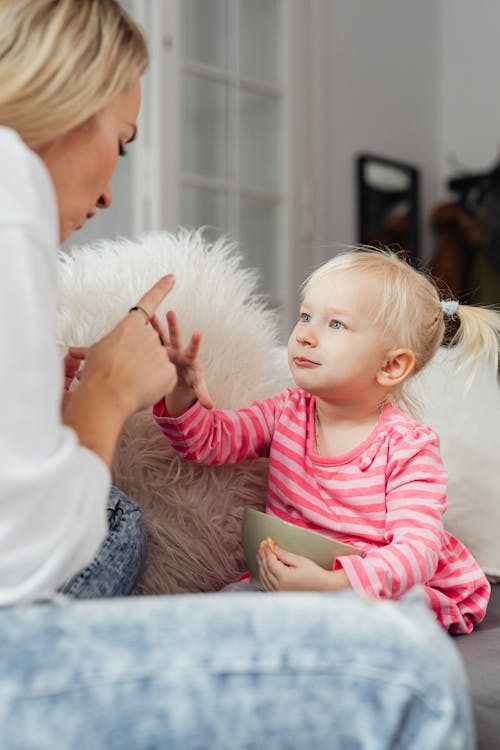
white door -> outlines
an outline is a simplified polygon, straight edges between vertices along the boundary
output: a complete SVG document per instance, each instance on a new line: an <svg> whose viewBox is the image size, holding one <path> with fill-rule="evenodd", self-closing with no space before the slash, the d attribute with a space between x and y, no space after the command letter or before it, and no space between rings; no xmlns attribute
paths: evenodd
<svg viewBox="0 0 500 750"><path fill-rule="evenodd" d="M282 282L286 275L286 257L284 242L286 176L285 165L287 133L283 104L286 96L283 54L283 37L285 25L285 3L281 0L184 0L181 5L181 112L182 134L180 222L184 226L211 226L210 233L227 234L239 241L248 264L260 268L263 289L276 307L283 304L285 293Z"/></svg>
<svg viewBox="0 0 500 750"><path fill-rule="evenodd" d="M129 0L125 4L146 30L152 60L143 81L143 104L139 121L139 137L113 179L114 205L104 224L102 218L74 241L119 233L132 237L146 230L207 226L207 238L226 234L239 242L247 265L259 268L262 290L281 313L284 338L295 316L298 283L318 260L315 240L323 220L314 199L322 160L312 155L321 145L322 122L314 102L323 101L318 63L322 49L321 0Z"/></svg>

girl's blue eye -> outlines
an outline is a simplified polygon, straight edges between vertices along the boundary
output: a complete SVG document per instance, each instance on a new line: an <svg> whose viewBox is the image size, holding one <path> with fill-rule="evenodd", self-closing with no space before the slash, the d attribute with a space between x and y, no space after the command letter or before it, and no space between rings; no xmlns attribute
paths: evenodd
<svg viewBox="0 0 500 750"><path fill-rule="evenodd" d="M304 312L300 314L300 321L305 323L309 322L311 318L310 314Z"/></svg>
<svg viewBox="0 0 500 750"><path fill-rule="evenodd" d="M342 330L345 328L344 324L337 320L332 320L329 326L335 330Z"/></svg>
<svg viewBox="0 0 500 750"><path fill-rule="evenodd" d="M119 145L119 155L120 157L124 157L127 156L127 151L124 145L120 142Z"/></svg>

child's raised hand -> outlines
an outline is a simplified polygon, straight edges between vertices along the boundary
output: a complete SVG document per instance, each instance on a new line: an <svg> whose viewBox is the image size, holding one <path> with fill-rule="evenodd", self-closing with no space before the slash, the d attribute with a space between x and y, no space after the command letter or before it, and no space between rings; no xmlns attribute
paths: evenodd
<svg viewBox="0 0 500 750"><path fill-rule="evenodd" d="M178 383L171 397L173 401L176 397L175 390L180 394L184 391L192 392L201 404L206 408L211 409L215 405L208 391L203 363L198 357L201 339L201 334L196 332L192 334L190 341L186 347L184 347L181 334L176 315L173 311L168 311L166 316L168 327L168 338L163 335L170 360L176 367L178 379Z"/></svg>

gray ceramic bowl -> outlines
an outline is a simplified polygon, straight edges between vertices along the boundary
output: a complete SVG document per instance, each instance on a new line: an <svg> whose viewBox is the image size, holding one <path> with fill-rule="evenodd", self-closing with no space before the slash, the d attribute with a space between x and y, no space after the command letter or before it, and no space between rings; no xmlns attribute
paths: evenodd
<svg viewBox="0 0 500 750"><path fill-rule="evenodd" d="M260 586L256 556L260 543L268 537L274 539L277 545L288 551L308 558L327 570L331 570L334 560L337 556L349 554L363 554L358 548L334 540L322 534L292 524L252 508L245 508L242 527L242 540L245 557L251 577L252 584Z"/></svg>

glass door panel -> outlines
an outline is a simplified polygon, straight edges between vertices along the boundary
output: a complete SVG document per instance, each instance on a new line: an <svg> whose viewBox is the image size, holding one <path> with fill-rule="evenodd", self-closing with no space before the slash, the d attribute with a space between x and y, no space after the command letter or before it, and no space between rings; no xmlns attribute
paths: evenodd
<svg viewBox="0 0 500 750"><path fill-rule="evenodd" d="M185 185L183 189L182 203L181 224L186 227L197 228L203 226L207 226L207 234L214 238L218 237L227 232L228 218L228 207L227 194L222 191L208 188Z"/></svg>
<svg viewBox="0 0 500 750"><path fill-rule="evenodd" d="M280 245L281 206L275 201L270 201L241 195L239 203L240 207L239 222L239 241L251 265L260 269L262 291L269 296L270 302L274 305L278 305L282 302L281 298L281 285L279 277L280 258L276 250Z"/></svg>
<svg viewBox="0 0 500 750"><path fill-rule="evenodd" d="M228 27L228 0L182 0L183 8L183 40L185 57L193 61L223 69L227 69L228 61L228 46L229 42Z"/></svg>
<svg viewBox="0 0 500 750"><path fill-rule="evenodd" d="M222 179L227 179L228 147L228 88L225 83L192 73L185 73L183 96L184 103L182 124L183 132L183 172Z"/></svg>
<svg viewBox="0 0 500 750"><path fill-rule="evenodd" d="M283 46L281 42L285 19L284 0L181 0L183 36L181 96L183 102L181 126L182 152L181 179L181 224L192 227L210 226L209 236L230 235L240 244L248 265L259 269L263 289L274 306L283 306L285 293L282 281L287 275L287 256L283 246L285 201L284 172L284 112L285 92L282 73Z"/></svg>
<svg viewBox="0 0 500 750"><path fill-rule="evenodd" d="M282 187L281 162L279 144L281 140L280 121L280 102L275 97L253 93L242 89L240 93L240 179L243 186L275 191L279 191Z"/></svg>
<svg viewBox="0 0 500 750"><path fill-rule="evenodd" d="M281 57L279 0L240 0L239 11L239 38L240 44L239 73L242 78L252 79L277 86L281 78L279 61Z"/></svg>

